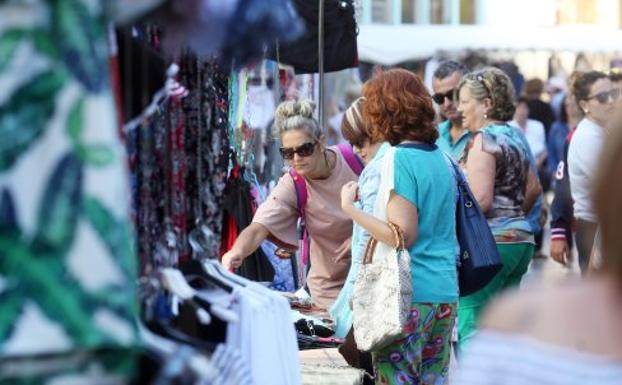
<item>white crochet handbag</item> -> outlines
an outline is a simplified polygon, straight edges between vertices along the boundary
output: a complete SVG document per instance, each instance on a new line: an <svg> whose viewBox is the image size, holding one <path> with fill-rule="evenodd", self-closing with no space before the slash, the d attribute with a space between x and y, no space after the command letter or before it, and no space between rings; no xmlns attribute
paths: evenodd
<svg viewBox="0 0 622 385"><path fill-rule="evenodd" d="M397 248L393 248L370 237L366 249L363 264L360 268L353 290L352 299L354 339L359 350L367 351L377 350L390 342L401 333L407 321L411 306L412 296L412 288L409 251L405 248L402 231L395 225L390 223L396 239ZM391 147L385 154L382 160L381 177L374 209L374 216L388 223L387 214L387 206L394 187L394 166L395 148Z"/></svg>
<svg viewBox="0 0 622 385"><path fill-rule="evenodd" d="M405 246L402 231L394 223L389 223L393 231L398 248L391 248L370 237L366 247L365 254L354 286L352 298L353 328L355 341L359 350L366 351L378 350L392 341L401 333L407 321L411 306L412 294L412 287L410 267L410 255Z"/></svg>
<svg viewBox="0 0 622 385"><path fill-rule="evenodd" d="M396 239L397 248L393 248L370 237L354 287L351 299L352 305L354 338L359 350L366 351L377 350L390 342L401 333L407 321L411 306L412 296L412 288L410 264L410 255L404 244L403 232L396 225L389 223ZM394 188L394 166L395 148L390 148L383 157L381 169L381 178L374 209L374 216L387 223L387 207L391 193Z"/></svg>

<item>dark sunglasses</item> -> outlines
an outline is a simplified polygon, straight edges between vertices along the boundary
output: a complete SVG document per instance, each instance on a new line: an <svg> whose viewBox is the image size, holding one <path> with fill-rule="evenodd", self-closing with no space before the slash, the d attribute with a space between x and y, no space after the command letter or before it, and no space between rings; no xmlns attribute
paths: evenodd
<svg viewBox="0 0 622 385"><path fill-rule="evenodd" d="M295 153L302 157L308 157L313 154L316 142L308 142L296 148L291 148L281 147L279 150L282 157L287 160L293 160Z"/></svg>
<svg viewBox="0 0 622 385"><path fill-rule="evenodd" d="M620 96L620 90L621 89L615 88L608 91L601 92L594 95L588 97L587 100L594 99L595 99L601 104L605 104L609 102L610 101L614 102L618 100Z"/></svg>
<svg viewBox="0 0 622 385"><path fill-rule="evenodd" d="M453 102L455 97L456 90L455 89L451 89L445 93L436 93L432 95L432 99L436 104L441 105L444 103L446 97L450 102Z"/></svg>

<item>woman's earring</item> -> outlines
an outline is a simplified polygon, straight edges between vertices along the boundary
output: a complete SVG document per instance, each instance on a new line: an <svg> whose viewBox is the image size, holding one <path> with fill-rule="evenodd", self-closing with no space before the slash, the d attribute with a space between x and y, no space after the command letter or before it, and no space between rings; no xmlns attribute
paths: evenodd
<svg viewBox="0 0 622 385"><path fill-rule="evenodd" d="M589 109L585 109L584 112L585 116L586 115L589 113Z"/></svg>
<svg viewBox="0 0 622 385"><path fill-rule="evenodd" d="M483 117L486 121L488 118L487 113L484 113Z"/></svg>

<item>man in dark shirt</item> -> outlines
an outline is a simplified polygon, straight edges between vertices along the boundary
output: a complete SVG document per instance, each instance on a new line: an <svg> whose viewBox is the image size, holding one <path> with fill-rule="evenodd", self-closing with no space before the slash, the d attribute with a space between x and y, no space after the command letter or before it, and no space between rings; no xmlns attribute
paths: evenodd
<svg viewBox="0 0 622 385"><path fill-rule="evenodd" d="M571 251L573 242L572 241L574 214L572 197L570 191L570 187L567 164L568 145L575 128L572 129L567 138L564 150L564 158L559 163L555 177L557 181L555 185L555 195L551 207L551 246L550 255L556 261L564 265L568 265L572 259Z"/></svg>
<svg viewBox="0 0 622 385"><path fill-rule="evenodd" d="M529 114L528 118L540 121L544 126L545 132L545 136L547 139L551 126L555 119L553 111L549 103L547 103L541 100L541 95L544 89L544 83L539 79L535 78L527 81L525 85L525 95L527 99L527 103L529 110ZM539 178L543 189L545 191L549 190L550 184L551 176L546 167L542 167L538 169Z"/></svg>
<svg viewBox="0 0 622 385"><path fill-rule="evenodd" d="M555 120L553 111L549 103L547 103L541 100L541 95L544 89L544 85L542 80L535 78L527 81L525 85L525 95L528 100L529 114L528 118L540 121L544 126L547 136L553 122Z"/></svg>

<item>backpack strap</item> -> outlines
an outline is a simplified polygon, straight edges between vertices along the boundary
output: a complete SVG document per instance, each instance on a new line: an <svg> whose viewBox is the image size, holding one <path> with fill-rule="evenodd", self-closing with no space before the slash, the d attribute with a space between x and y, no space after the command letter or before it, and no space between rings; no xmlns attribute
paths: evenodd
<svg viewBox="0 0 622 385"><path fill-rule="evenodd" d="M307 204L308 195L307 192L306 183L303 177L298 174L293 168L289 168L289 173L293 180L296 192L297 200L297 209L300 217L304 218L306 204Z"/></svg>
<svg viewBox="0 0 622 385"><path fill-rule="evenodd" d="M305 212L308 196L305 179L297 173L292 167L288 171L294 183L297 199L297 208L300 219L298 231L299 232L300 246L300 254L302 262L302 267L304 268L308 266L310 251L310 241L305 222Z"/></svg>
<svg viewBox="0 0 622 385"><path fill-rule="evenodd" d="M337 147L348 164L354 173L358 176L360 175L362 171L364 166L361 160L353 151L352 146L346 143L342 143L337 145Z"/></svg>

